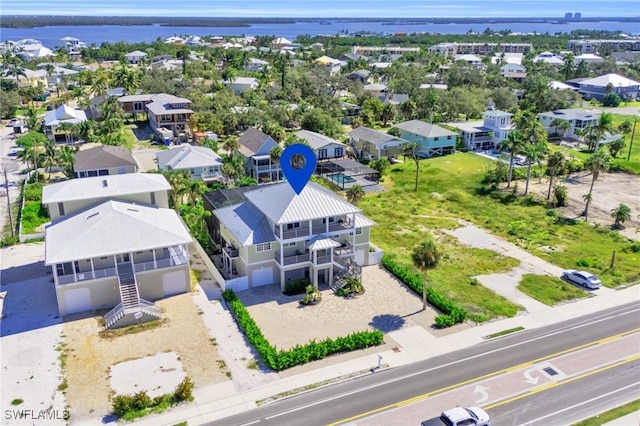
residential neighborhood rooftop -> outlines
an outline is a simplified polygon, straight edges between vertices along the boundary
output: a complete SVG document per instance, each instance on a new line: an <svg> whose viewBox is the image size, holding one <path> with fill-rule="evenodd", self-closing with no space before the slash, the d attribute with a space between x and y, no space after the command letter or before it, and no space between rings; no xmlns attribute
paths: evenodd
<svg viewBox="0 0 640 426"><path fill-rule="evenodd" d="M239 144L240 142L240 147L239 151L244 154L248 156L253 155L258 152L270 136L255 127L251 127L244 132L238 139Z"/></svg>
<svg viewBox="0 0 640 426"><path fill-rule="evenodd" d="M581 120L588 119L592 119L597 117L600 115L598 112L581 109L560 109L552 111L540 113L539 115L543 116L547 116L555 118L560 118L566 120L573 120L577 119Z"/></svg>
<svg viewBox="0 0 640 426"><path fill-rule="evenodd" d="M193 146L188 144L184 144L179 147L163 151L157 152L156 155L158 162L170 167L172 169L191 169L201 167L207 167L216 164L222 165L222 161L221 157L209 148L205 147Z"/></svg>
<svg viewBox="0 0 640 426"><path fill-rule="evenodd" d="M89 170L101 168L107 168L129 166L136 166L137 164L131 153L127 148L116 146L101 145L85 149L81 149L74 155L74 166L75 170Z"/></svg>
<svg viewBox="0 0 640 426"><path fill-rule="evenodd" d="M117 197L132 194L171 190L171 186L163 175L155 173L130 173L126 174L112 175L91 177L79 179L72 179L47 185L43 187L42 203L46 205L49 204L69 201L99 198Z"/></svg>
<svg viewBox="0 0 640 426"><path fill-rule="evenodd" d="M192 238L175 210L115 201L107 201L99 205L77 213L72 216L62 217L46 227L45 250L45 264L49 265L94 257L109 256L124 252L133 252L191 243Z"/></svg>
<svg viewBox="0 0 640 426"><path fill-rule="evenodd" d="M296 136L307 141L312 149L319 149L327 145L332 144L341 144L336 140L326 136L319 133L314 132L306 130L301 130L296 132Z"/></svg>
<svg viewBox="0 0 640 426"><path fill-rule="evenodd" d="M435 125L419 120L411 120L406 122L396 124L395 127L408 132L428 138L446 136L455 136L458 134L451 131L443 128L439 126Z"/></svg>
<svg viewBox="0 0 640 426"><path fill-rule="evenodd" d="M390 142L396 141L400 141L407 142L402 139L388 134L384 132L366 127L359 127L348 133L351 137L367 141L375 145L381 145Z"/></svg>

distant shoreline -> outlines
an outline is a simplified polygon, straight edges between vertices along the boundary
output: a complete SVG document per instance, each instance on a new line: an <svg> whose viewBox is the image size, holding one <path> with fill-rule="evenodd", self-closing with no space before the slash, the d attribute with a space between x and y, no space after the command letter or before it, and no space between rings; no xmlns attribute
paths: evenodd
<svg viewBox="0 0 640 426"><path fill-rule="evenodd" d="M372 22L390 25L401 23L405 25L438 24L472 24L521 23L575 23L598 22L640 22L640 17L583 17L579 19L566 19L562 17L502 18L386 18L258 18L236 17L143 17L121 16L34 16L15 15L4 16L0 22L0 28L31 28L51 26L74 26L78 25L87 26L117 25L128 26L147 26L156 25L168 27L234 27L243 28L250 27L254 24L294 24L298 22L320 22L324 24L351 22Z"/></svg>

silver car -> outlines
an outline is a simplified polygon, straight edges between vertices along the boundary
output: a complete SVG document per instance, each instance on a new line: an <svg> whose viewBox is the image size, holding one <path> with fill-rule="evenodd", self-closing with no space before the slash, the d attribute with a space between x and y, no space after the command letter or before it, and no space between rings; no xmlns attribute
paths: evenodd
<svg viewBox="0 0 640 426"><path fill-rule="evenodd" d="M602 284L600 280L592 274L585 271L568 270L564 271L561 278L565 280L582 286L589 289L596 289L600 288Z"/></svg>

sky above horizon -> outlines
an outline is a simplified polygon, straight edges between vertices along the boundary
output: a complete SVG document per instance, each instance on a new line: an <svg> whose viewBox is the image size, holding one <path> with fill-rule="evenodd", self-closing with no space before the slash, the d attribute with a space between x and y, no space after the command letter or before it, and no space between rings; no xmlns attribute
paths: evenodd
<svg viewBox="0 0 640 426"><path fill-rule="evenodd" d="M68 15L91 16L155 16L190 17L316 17L357 18L370 17L374 18L394 17L433 18L442 17L471 18L492 17L563 17L566 12L581 12L583 17L640 17L640 0L586 0L574 1L540 0L535 1L521 0L495 0L488 2L473 0L372 0L359 3L347 3L342 0L317 0L313 1L297 0L243 0L206 2L202 0L160 0L148 1L110 0L106 2L95 2L84 0L61 0L51 1L29 0L0 0L0 15Z"/></svg>

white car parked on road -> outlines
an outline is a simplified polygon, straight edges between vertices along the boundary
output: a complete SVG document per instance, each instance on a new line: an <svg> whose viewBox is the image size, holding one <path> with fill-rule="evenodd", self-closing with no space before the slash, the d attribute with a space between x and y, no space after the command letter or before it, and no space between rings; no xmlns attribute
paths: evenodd
<svg viewBox="0 0 640 426"><path fill-rule="evenodd" d="M565 280L582 286L589 289L596 289L600 288L602 284L600 280L592 274L585 271L568 270L563 272L561 278Z"/></svg>

